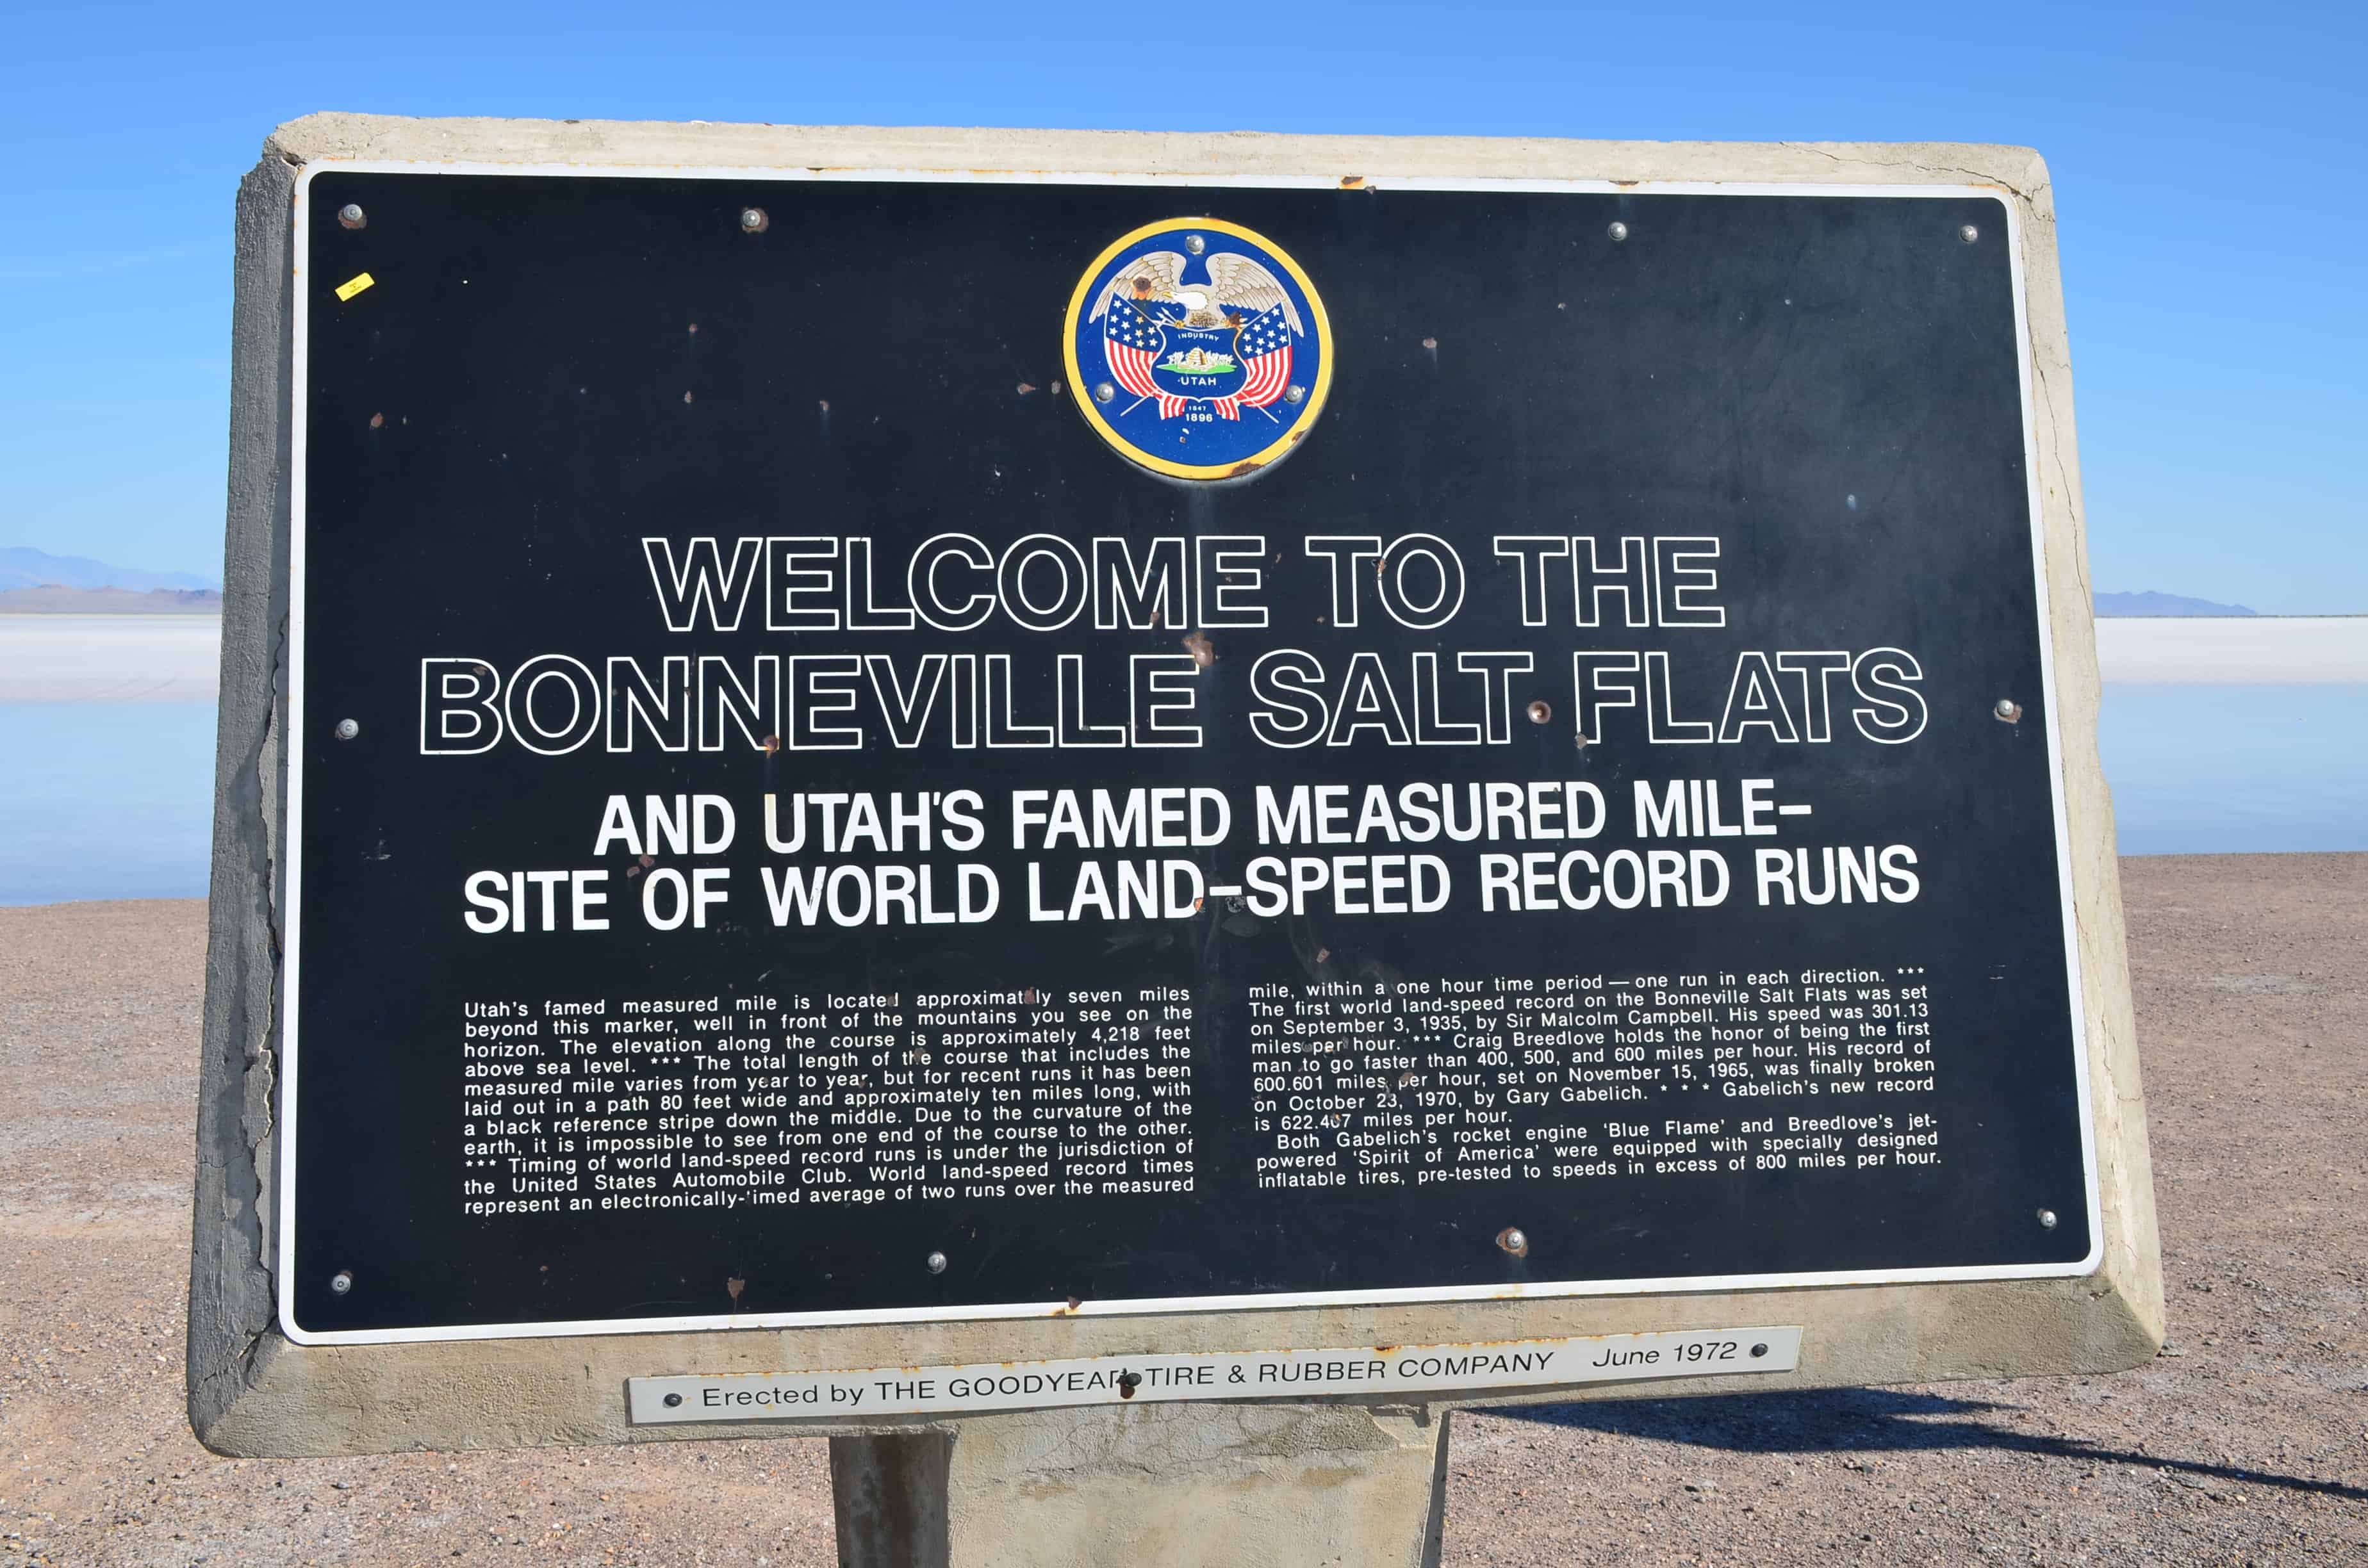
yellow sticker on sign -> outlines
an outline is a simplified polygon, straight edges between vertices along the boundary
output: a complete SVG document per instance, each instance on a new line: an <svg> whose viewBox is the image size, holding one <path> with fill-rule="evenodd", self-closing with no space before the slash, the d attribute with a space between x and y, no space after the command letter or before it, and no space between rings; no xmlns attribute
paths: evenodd
<svg viewBox="0 0 2368 1568"><path fill-rule="evenodd" d="M335 292L341 302L349 301L359 293L374 286L374 278L366 271L336 287Z"/></svg>

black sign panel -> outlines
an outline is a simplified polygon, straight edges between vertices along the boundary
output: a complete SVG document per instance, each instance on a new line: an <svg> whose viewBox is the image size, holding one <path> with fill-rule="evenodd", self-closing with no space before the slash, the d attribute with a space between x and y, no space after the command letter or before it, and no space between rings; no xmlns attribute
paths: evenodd
<svg viewBox="0 0 2368 1568"><path fill-rule="evenodd" d="M1496 1294L2081 1272L2094 1240L2009 210L1982 193L1546 191L418 174L322 167L301 209L298 679L283 1319L300 1339L378 1338Z"/></svg>

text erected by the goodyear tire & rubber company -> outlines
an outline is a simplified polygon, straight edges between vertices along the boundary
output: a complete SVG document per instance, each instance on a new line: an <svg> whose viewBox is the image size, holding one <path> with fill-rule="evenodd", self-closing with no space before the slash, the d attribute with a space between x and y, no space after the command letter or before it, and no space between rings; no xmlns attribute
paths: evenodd
<svg viewBox="0 0 2368 1568"><path fill-rule="evenodd" d="M1225 1353L1152 1354L947 1367L635 1378L629 1384L630 1416L636 1425L955 1413L1162 1401L1321 1397L1530 1388L1794 1370L1803 1330L1786 1325L1718 1330L1691 1330L1482 1344Z"/></svg>

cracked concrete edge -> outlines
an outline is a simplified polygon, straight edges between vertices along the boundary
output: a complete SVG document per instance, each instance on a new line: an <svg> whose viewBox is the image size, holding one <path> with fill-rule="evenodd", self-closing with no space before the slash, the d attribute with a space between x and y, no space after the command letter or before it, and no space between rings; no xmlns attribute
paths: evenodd
<svg viewBox="0 0 2368 1568"><path fill-rule="evenodd" d="M290 217L296 171L282 160L268 158L241 182L236 207L232 384L216 776L187 1343L188 1418L201 1438L250 1392L255 1351L272 1329L277 1031L280 891L277 835L285 796L280 735L286 693L284 642L288 606Z"/></svg>
<svg viewBox="0 0 2368 1568"><path fill-rule="evenodd" d="M250 1456L696 1441L730 1437L841 1437L957 1430L971 1423L1017 1418L918 1415L813 1423L759 1421L633 1426L625 1419L625 1382L635 1376L981 1363L1159 1352L1427 1344L1791 1323L1809 1324L1799 1370L1427 1398L1411 1408L1435 1418L1455 1408L1737 1393L2120 1369L2149 1359L2159 1342L2126 1291L2100 1276L2087 1278L1156 1315L737 1331L380 1346L294 1346L274 1332L258 1344L246 1396L201 1435L215 1451ZM1369 1407L1355 1400L1255 1402L1258 1404ZM1404 1395L1383 1403L1406 1411Z"/></svg>
<svg viewBox="0 0 2368 1568"><path fill-rule="evenodd" d="M2044 160L2030 153L2019 194L2039 502L2084 1013L2105 1253L2092 1284L2131 1317L2148 1356L2160 1347L2165 1328L2160 1253L2112 800L2097 741L2101 690L2077 445L2068 327L2064 305L2053 188Z"/></svg>
<svg viewBox="0 0 2368 1568"><path fill-rule="evenodd" d="M432 119L332 111L306 116L279 127L266 142L266 156L297 164L331 160L448 163L590 165L627 167L1091 171L1141 176L1337 174L1342 180L1427 176L1930 185L1940 183L1994 185L2027 201L2045 186L2044 163L2028 147L1971 143L1612 142L1537 138L1411 137L910 127L805 126L468 118Z"/></svg>
<svg viewBox="0 0 2368 1568"><path fill-rule="evenodd" d="M222 735L189 1338L191 1424L216 1452L254 1456L954 1430L961 1423L926 1416L820 1425L763 1422L633 1428L624 1421L623 1381L634 1375L958 1363L1175 1350L1434 1343L1798 1322L1814 1325L1798 1372L1499 1393L1417 1406L1442 1418L1450 1408L2123 1369L2152 1358L2163 1335L2159 1262L2111 812L2094 737L2098 687L2050 179L2030 149L1958 144L1741 144L823 128L407 119L327 113L281 126L241 190ZM290 198L303 164L330 157L448 162L596 163L639 166L1029 168L1226 175L1384 170L1402 176L1995 186L2021 215L2040 490L2105 1242L2100 1269L2085 1278L1179 1314L299 1348L273 1329L272 1123L279 945L276 836L286 800L279 750L286 677L279 658L287 607Z"/></svg>

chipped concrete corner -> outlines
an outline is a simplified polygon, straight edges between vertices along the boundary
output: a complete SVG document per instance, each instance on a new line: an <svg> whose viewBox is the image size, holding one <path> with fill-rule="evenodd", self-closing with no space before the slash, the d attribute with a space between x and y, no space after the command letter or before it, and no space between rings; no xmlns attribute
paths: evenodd
<svg viewBox="0 0 2368 1568"><path fill-rule="evenodd" d="M939 1532L915 1561L1002 1562L994 1553L946 1556L946 1534L973 1538L988 1517L1081 1535L1019 1537L1037 1562L1156 1557L1145 1540L1193 1541L1177 1560L1209 1561L1208 1513L1185 1506L1188 1491L1224 1488L1235 1562L1269 1561L1286 1534L1320 1561L1436 1561L1436 1483L1451 1400L1393 1414L1347 1404L1190 1404L835 1424L764 1422L634 1428L624 1415L628 1377L1057 1358L1142 1352L1550 1337L1783 1320L1810 1325L1797 1372L1488 1396L1500 1403L2122 1369L2150 1358L2163 1334L2158 1255L2111 813L2094 737L2099 696L2050 186L2044 162L2025 148L1957 145L1646 143L406 119L325 113L281 127L240 190L222 710L188 1340L189 1419L215 1452L259 1456L789 1436L885 1437L890 1442L846 1446L842 1517L936 1474L936 1524L906 1508L898 1526ZM2086 1278L1299 1309L1214 1314L1084 1317L360 1346L293 1346L275 1327L273 1186L286 609L289 596L290 199L305 165L325 159L721 167L1053 168L1150 175L1342 172L1342 186L1386 187L1390 176L1992 186L2020 211L2034 371L2043 516L2100 1185L2103 1262ZM1334 1487L1354 1508L1307 1508L1315 1486ZM1325 1536L1360 1509L1372 1517L1368 1534ZM1060 1510L1019 1498L1022 1476Z"/></svg>
<svg viewBox="0 0 2368 1568"><path fill-rule="evenodd" d="M233 381L215 809L188 1339L188 1390L190 1422L202 1440L250 1391L257 1350L273 1330L277 995L280 955L279 825L285 801L280 742L286 687L284 655L288 595L289 464L290 211L299 167L268 155L242 183L237 200Z"/></svg>

